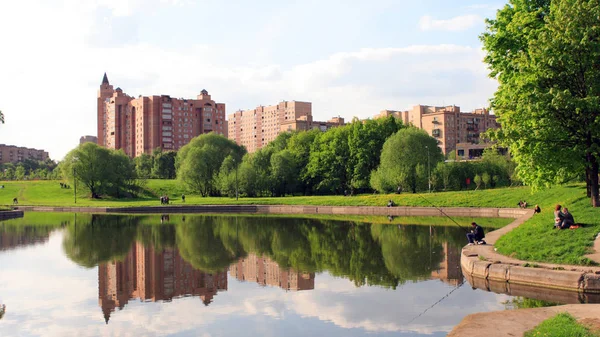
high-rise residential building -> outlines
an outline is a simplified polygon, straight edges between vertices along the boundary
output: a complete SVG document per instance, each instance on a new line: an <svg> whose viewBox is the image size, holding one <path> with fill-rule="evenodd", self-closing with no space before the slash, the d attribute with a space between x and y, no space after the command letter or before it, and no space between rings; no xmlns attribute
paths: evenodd
<svg viewBox="0 0 600 337"><path fill-rule="evenodd" d="M95 136L87 135L81 137L79 143L81 144L88 143L88 142L97 144L98 142L98 138Z"/></svg>
<svg viewBox="0 0 600 337"><path fill-rule="evenodd" d="M495 115L489 113L488 109L477 109L471 112L461 112L458 106L435 107L435 106L418 105L407 111L382 110L375 118L384 118L389 116L393 116L402 120L404 124L411 124L424 130L433 137L437 139L438 145L444 154L455 151L458 145L464 143L477 144L484 143L479 134L487 130L499 128ZM490 144L484 144L483 147L487 147Z"/></svg>
<svg viewBox="0 0 600 337"><path fill-rule="evenodd" d="M23 147L19 147L11 145L0 144L0 164L10 163L16 163L28 159L40 161L45 161L50 157L47 151Z"/></svg>
<svg viewBox="0 0 600 337"><path fill-rule="evenodd" d="M150 154L154 149L159 148L166 150L177 150L188 143L191 139L201 134L213 132L227 137L227 126L225 118L225 104L215 102L206 90L202 90L198 96L194 99L173 98L168 95L140 96L135 98L125 94L121 88L113 89L105 73L98 94L97 129L98 135L98 145L114 149L123 149L128 156L135 157L145 153Z"/></svg>
<svg viewBox="0 0 600 337"><path fill-rule="evenodd" d="M239 145L245 146L248 152L254 152L272 141L282 132L297 130L306 130L317 128L325 131L326 129L344 124L343 118L338 117L334 118L327 122L317 122L312 119L312 102L284 101L276 105L266 106L260 106L251 110L240 110L228 115L228 137L233 140Z"/></svg>
<svg viewBox="0 0 600 337"><path fill-rule="evenodd" d="M123 309L130 299L136 298L142 301L170 301L175 298L187 296L198 296L205 305L210 304L214 296L220 291L227 290L228 285L226 269L215 273L208 273L196 269L188 262L183 259L176 248L165 248L159 251L150 246L146 247L138 241L132 247L128 254L122 259L100 264L98 268L99 296L99 304L102 309L106 323L108 323L111 313L117 308Z"/></svg>
<svg viewBox="0 0 600 337"><path fill-rule="evenodd" d="M241 259L236 263L232 264L229 268L230 275L241 281L245 281L254 282L262 286L270 286L279 287L285 290L295 291L306 290L310 290L314 289L314 285L315 273L304 273L298 272L292 269L281 269L278 264L269 258L264 256L260 256L251 253L246 257Z"/></svg>

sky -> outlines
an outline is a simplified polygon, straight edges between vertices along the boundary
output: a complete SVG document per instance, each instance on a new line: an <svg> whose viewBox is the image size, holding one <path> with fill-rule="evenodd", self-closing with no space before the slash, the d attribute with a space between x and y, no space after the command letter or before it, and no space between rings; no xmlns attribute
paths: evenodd
<svg viewBox="0 0 600 337"><path fill-rule="evenodd" d="M457 105L464 111L487 106L498 84L489 77L479 36L485 29L485 18L491 18L506 1L482 0L424 0L420 1L388 0L357 1L353 0L254 1L228 0L22 0L0 2L0 109L5 115L6 124L0 124L0 143L47 150L53 160L61 160L68 151L75 148L83 135L96 135L97 92L105 71L111 84L133 97L166 94L175 97L194 98L205 88L215 101L226 104L226 113L294 100L312 102L314 120L326 120L338 115L349 121L354 117L368 118L385 109L406 110L415 105Z"/></svg>

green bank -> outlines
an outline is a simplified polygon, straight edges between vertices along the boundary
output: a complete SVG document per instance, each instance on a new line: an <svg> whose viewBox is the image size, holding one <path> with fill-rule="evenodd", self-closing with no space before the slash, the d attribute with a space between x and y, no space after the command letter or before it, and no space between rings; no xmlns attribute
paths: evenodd
<svg viewBox="0 0 600 337"><path fill-rule="evenodd" d="M202 197L198 195L187 195L185 189L175 180L147 180L144 185L146 197L132 199L91 199L85 195L78 195L76 205L74 198L74 185L69 189L61 188L57 181L18 181L4 182L4 188L0 190L0 204L11 205L13 198L17 198L20 205L75 206L117 207L130 206L159 206L158 195L169 195L172 205L221 205L225 204L282 205L376 206L385 206L390 199L400 206L429 207L493 207L504 208L517 207L518 200L526 200L531 208L537 203L543 210L524 224L501 238L496 244L498 251L506 255L530 261L576 264L593 264L585 255L591 251L594 238L600 231L600 210L591 207L583 184L564 185L534 192L528 187L521 187L478 190L426 193L380 194L359 195L350 197L338 196L292 196L272 198L230 198ZM586 224L581 228L574 230L553 230L553 208L557 203L569 208L574 215L576 222ZM181 199L181 194L186 194L185 204Z"/></svg>

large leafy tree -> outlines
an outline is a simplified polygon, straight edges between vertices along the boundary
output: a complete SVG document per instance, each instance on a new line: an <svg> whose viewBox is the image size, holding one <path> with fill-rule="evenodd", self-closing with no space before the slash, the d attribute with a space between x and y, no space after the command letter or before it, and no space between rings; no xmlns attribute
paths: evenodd
<svg viewBox="0 0 600 337"><path fill-rule="evenodd" d="M491 102L502 128L491 135L509 147L518 165L518 175L524 182L537 187L565 180L585 172L589 195L593 206L598 206L598 176L600 148L600 4L598 0L511 0L504 8L498 11L495 19L488 20L486 32L481 36L487 54L485 59L491 71L490 76L498 80L499 87Z"/></svg>
<svg viewBox="0 0 600 337"><path fill-rule="evenodd" d="M245 152L244 148L239 146L232 141L222 136L212 133L201 135L193 139L178 151L176 160L177 176L191 191L199 193L203 196L214 195L217 191L217 181L220 169L224 160L230 155L235 158L236 162L240 162Z"/></svg>
<svg viewBox="0 0 600 337"><path fill-rule="evenodd" d="M373 188L381 192L388 192L395 191L398 186L409 189L414 193L420 188L424 188L427 184L428 174L428 170L436 167L437 163L443 160L443 154L437 145L437 141L423 130L412 127L402 129L388 139L383 146L380 165L377 170L373 171L371 182Z"/></svg>

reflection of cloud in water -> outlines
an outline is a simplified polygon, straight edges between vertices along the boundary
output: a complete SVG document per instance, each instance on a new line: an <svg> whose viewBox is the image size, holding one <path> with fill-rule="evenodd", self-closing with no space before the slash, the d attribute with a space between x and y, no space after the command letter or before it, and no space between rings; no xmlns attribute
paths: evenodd
<svg viewBox="0 0 600 337"><path fill-rule="evenodd" d="M509 297L471 290L467 285L462 287L412 323L407 323L454 288L436 280L403 284L395 290L366 286L357 288L352 281L324 273L315 276L314 290L288 292L278 287L262 287L252 282L239 282L230 274L228 290L221 292L212 304L206 308L196 297L178 298L169 303L164 302L150 303L133 300L122 310L112 316L109 324L105 325L98 302L97 268L84 269L67 260L62 253L62 234L51 235L48 244L0 256L0 264L6 272L0 273L0 289L9 309L0 326L0 335L95 336L149 336L173 334L196 335L198 331L211 335L251 334L276 335L280 332L290 334L302 327L316 331L327 331L327 335L398 332L426 334L450 331L465 315L476 312L505 309L501 302Z"/></svg>

